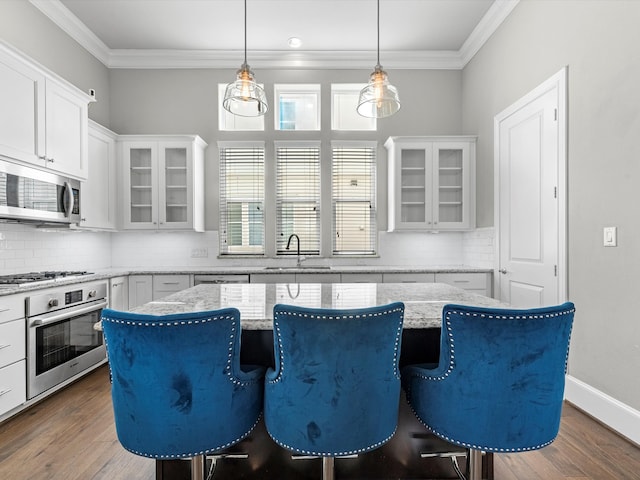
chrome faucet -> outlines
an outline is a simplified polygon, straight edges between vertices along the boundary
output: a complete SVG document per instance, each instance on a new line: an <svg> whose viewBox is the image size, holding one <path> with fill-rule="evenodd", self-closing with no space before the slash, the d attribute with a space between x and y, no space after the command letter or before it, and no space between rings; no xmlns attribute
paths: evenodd
<svg viewBox="0 0 640 480"><path fill-rule="evenodd" d="M296 265L300 268L302 261L304 259L300 254L300 240L298 235L294 233L289 236L286 247L286 250L289 250L291 242L294 237L297 241L297 261Z"/></svg>

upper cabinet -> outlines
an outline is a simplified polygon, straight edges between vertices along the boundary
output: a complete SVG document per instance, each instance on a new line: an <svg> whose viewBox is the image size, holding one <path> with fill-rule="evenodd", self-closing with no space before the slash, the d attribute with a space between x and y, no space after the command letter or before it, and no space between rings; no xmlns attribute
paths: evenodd
<svg viewBox="0 0 640 480"><path fill-rule="evenodd" d="M82 186L80 203L81 207L81 220L78 226L90 229L113 230L117 227L116 204L116 181L117 134L90 120L88 138L88 175Z"/></svg>
<svg viewBox="0 0 640 480"><path fill-rule="evenodd" d="M163 229L204 231L204 151L207 145L199 136L148 136L126 135L120 137L123 174L122 209L123 229Z"/></svg>
<svg viewBox="0 0 640 480"><path fill-rule="evenodd" d="M449 136L445 137L390 137L385 143L388 153L388 201L388 231L412 231L467 230L475 228L475 150L476 138L469 136Z"/></svg>
<svg viewBox="0 0 640 480"><path fill-rule="evenodd" d="M87 175L87 157L88 107L91 97L0 43L0 103L3 107L3 113L0 117L0 156L50 170L83 180Z"/></svg>

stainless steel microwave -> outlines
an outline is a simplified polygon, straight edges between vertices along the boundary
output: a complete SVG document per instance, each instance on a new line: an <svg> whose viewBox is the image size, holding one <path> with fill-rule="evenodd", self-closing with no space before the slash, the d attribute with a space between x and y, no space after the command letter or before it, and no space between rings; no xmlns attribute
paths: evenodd
<svg viewBox="0 0 640 480"><path fill-rule="evenodd" d="M48 172L0 160L0 219L7 219L30 222L55 223L78 223L80 219L80 181Z"/></svg>

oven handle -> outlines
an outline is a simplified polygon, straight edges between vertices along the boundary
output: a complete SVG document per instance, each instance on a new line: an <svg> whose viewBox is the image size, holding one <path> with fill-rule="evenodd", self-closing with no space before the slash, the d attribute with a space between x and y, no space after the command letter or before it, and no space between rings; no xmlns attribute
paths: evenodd
<svg viewBox="0 0 640 480"><path fill-rule="evenodd" d="M44 316L34 319L30 324L31 327L36 327L52 323L84 314L107 307L108 304L106 300L98 303L93 303L85 307L62 312Z"/></svg>

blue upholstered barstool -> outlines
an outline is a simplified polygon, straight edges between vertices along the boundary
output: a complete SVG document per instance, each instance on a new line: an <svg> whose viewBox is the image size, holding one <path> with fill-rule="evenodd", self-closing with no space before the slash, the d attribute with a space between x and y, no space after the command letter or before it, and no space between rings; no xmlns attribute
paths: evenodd
<svg viewBox="0 0 640 480"><path fill-rule="evenodd" d="M575 308L571 302L556 306L523 310L484 308L456 305L445 305L443 312L440 359L437 365L415 365L402 368L402 381L409 403L419 420L434 434L452 443L469 449L467 476L472 480L480 480L482 452L520 452L542 448L554 440L559 430L570 336Z"/></svg>
<svg viewBox="0 0 640 480"><path fill-rule="evenodd" d="M191 458L191 474L193 480L203 478L206 454L224 449L240 441L252 430L259 420L263 405L263 385L264 369L260 367L240 367L240 313L235 307L220 310L159 316L136 314L106 309L101 313L112 381L112 399L118 439L124 448L138 455L159 459Z"/></svg>
<svg viewBox="0 0 640 480"><path fill-rule="evenodd" d="M328 480L334 477L334 457L358 454L381 446L392 437L397 427L399 402L401 387L398 366L400 354L404 307L401 302L387 305L359 309L339 310L306 308L279 304L274 307L274 331L275 369L268 369L265 381L265 421L268 432L275 442L290 450L306 456L323 457L323 479Z"/></svg>

